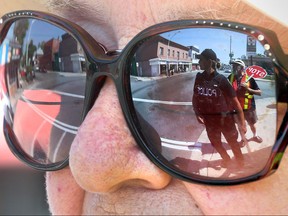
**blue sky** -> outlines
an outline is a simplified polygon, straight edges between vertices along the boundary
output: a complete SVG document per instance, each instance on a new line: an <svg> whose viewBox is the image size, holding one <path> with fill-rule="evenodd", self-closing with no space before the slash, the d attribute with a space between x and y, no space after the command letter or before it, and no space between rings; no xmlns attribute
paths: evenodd
<svg viewBox="0 0 288 216"><path fill-rule="evenodd" d="M62 36L65 32L60 28L43 21L36 20L34 21L30 22L30 26L32 26L30 33L30 38L33 39L33 42L37 47L38 43L39 43L43 41L47 41L53 38L58 38L58 36L61 40L61 34ZM29 35L29 30L26 35L27 38Z"/></svg>
<svg viewBox="0 0 288 216"><path fill-rule="evenodd" d="M39 42L51 40L49 39L53 38L57 38L62 36L65 32L60 28L43 21L38 20L34 20L30 19L29 22L29 24L31 28L27 30L26 35L24 42L25 44L27 41L30 42L30 39L33 39L34 45L38 45ZM7 36L7 40L11 40L13 36L13 28L11 28Z"/></svg>
<svg viewBox="0 0 288 216"><path fill-rule="evenodd" d="M200 52L207 48L213 49L222 63L228 63L230 58L229 59L230 47L230 36L231 38L231 49L234 54L234 58L241 58L241 56L246 55L246 50L247 36L241 33L231 31L227 30L208 28L210 29L198 28L191 29L184 29L165 33L160 35L175 42L187 46L194 46L199 48ZM257 53L263 54L264 50L261 44L258 41L256 45Z"/></svg>
<svg viewBox="0 0 288 216"><path fill-rule="evenodd" d="M160 34L167 39L185 46L194 46L200 49L200 52L207 48L213 49L222 63L228 64L230 59L229 57L230 49L230 38L232 39L231 44L231 50L234 54L233 58L240 58L244 55L246 55L246 47L247 35L240 33L227 30L212 28L192 28L188 29L183 29ZM35 46L37 46L40 42L49 40L52 38L60 38L66 32L61 29L46 22L35 20L30 20L30 27L33 27L27 31L24 46L26 46L27 38L28 37L32 38ZM263 54L264 50L261 44L257 41L257 53ZM31 40L29 38L28 42Z"/></svg>

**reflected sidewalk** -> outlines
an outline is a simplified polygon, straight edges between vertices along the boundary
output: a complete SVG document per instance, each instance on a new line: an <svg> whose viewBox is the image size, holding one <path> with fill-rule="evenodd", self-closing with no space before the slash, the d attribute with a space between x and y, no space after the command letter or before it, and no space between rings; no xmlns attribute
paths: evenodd
<svg viewBox="0 0 288 216"><path fill-rule="evenodd" d="M259 148L262 148L267 147L273 145L275 140L276 122L277 113L276 112L276 107L275 98L274 98L268 97L270 98L257 99L255 100L256 104L256 108L258 119L257 123L256 124L257 134L263 139L263 143L258 143L254 141L249 141L247 146L242 147L242 149L241 149L244 154L251 151L259 150ZM210 142L205 129L201 134L198 139L198 143L208 143ZM253 137L253 135L249 126L247 124L247 130L246 137L248 140ZM239 134L238 141L240 141L240 136ZM225 140L224 136L222 140Z"/></svg>

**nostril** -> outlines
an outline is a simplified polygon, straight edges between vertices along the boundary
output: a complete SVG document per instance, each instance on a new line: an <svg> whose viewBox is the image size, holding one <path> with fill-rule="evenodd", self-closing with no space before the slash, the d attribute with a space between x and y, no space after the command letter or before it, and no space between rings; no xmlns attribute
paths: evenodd
<svg viewBox="0 0 288 216"><path fill-rule="evenodd" d="M156 183L155 181L158 181L156 178L154 182L153 180L153 184L150 180L145 180L138 178L134 178L136 179L129 179L125 181L121 182L122 183L116 186L118 187L114 187L112 191L113 191L124 188L129 187L140 188L144 188L153 190L157 190L165 188L168 184L169 184L170 180L169 181L161 182ZM162 177L161 179L163 179Z"/></svg>
<svg viewBox="0 0 288 216"><path fill-rule="evenodd" d="M112 141L105 144L102 142L97 144L97 142L92 143L80 136L75 138L70 153L70 169L77 183L85 190L91 192L105 192L103 193L114 191L124 186L134 186L152 189L161 189L168 185L171 178L169 175L162 171L148 160L146 156L140 151L138 147L131 143L129 147L124 145L118 144ZM79 139L81 140L81 144L79 143Z"/></svg>
<svg viewBox="0 0 288 216"><path fill-rule="evenodd" d="M115 157L109 161L105 160L101 160L100 156L98 154L98 160L95 159L96 157L88 159L78 155L77 159L72 157L70 165L72 173L77 183L85 190L91 192L101 192L105 193L114 191L119 189L119 188L131 186L136 187L142 187L150 189L161 189L167 186L171 178L169 175L162 171L153 164L148 164L143 160L148 160L141 152L135 155L134 161L128 160L121 160L126 161L125 165L117 160ZM139 151L137 147L133 151Z"/></svg>
<svg viewBox="0 0 288 216"><path fill-rule="evenodd" d="M162 171L149 160L140 149L133 138L124 118L120 105L115 87L113 82L107 79L97 99L82 123L74 140L70 148L69 165L76 182L85 190L91 192L109 192L115 190L123 186L134 185L154 189L159 189L165 187L169 182L171 177ZM160 152L161 142L158 133L142 118L140 122L146 137L152 137L149 143L154 146L156 152Z"/></svg>

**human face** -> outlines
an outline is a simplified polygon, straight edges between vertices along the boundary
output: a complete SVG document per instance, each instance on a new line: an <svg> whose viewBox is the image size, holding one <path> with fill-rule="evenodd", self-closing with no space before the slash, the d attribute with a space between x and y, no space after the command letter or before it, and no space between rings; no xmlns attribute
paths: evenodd
<svg viewBox="0 0 288 216"><path fill-rule="evenodd" d="M233 64L233 73L234 73L239 76L241 75L243 70L242 66L241 66L238 64Z"/></svg>
<svg viewBox="0 0 288 216"><path fill-rule="evenodd" d="M204 57L200 57L199 61L200 69L203 70L207 71L211 68L212 62L211 60L207 59Z"/></svg>
<svg viewBox="0 0 288 216"><path fill-rule="evenodd" d="M288 174L284 172L287 162L285 158L279 172L266 180L241 186L225 187L213 187L196 185L175 180L154 166L143 154L138 148L127 127L121 111L116 91L113 82L108 79L94 105L82 125L71 147L69 167L63 170L47 174L47 187L48 201L53 214L133 214L218 214L242 214L247 213L251 214L262 213L287 213L286 201L288 197L286 193L287 189L285 178ZM123 48L129 40L141 30L151 25L170 20L187 18L191 19L200 17L211 18L219 17L241 22L251 8L245 4L237 2L237 8L244 12L235 18L230 6L234 5L234 1L220 1L216 4L203 1L181 1L181 5L178 1L91 1L81 1L81 12L75 7L64 7L58 8L59 14L77 23L87 30L90 34L109 49ZM195 14L195 12L203 11L203 5L212 9L209 13ZM283 187L281 191L273 184L273 180ZM255 11L255 17L264 16ZM255 24L252 20L245 23ZM118 10L124 6L125 10Z"/></svg>
<svg viewBox="0 0 288 216"><path fill-rule="evenodd" d="M70 213L99 214L109 213L130 214L198 214L202 213L209 214L218 214L222 213L232 214L280 212L284 213L288 211L285 201L288 197L286 192L288 187L284 180L287 175L284 171L286 166L285 160L280 171L266 180L241 186L225 187L213 187L196 185L172 179L153 165L136 147L136 143L131 136L122 114L112 80L108 80L95 104L83 123L74 142L71 147L70 156L70 167L64 170L47 174L47 185L48 199L52 212L56 214ZM66 10L59 13L71 19L82 26L99 41L110 49L123 48L130 39L143 29L154 24L170 20L188 18L192 19L201 17L210 18L218 17L252 24L259 23L257 16L262 17L264 16L241 2L227 1L213 3L209 1L181 1L181 5L178 1L119 1L115 2L103 1L92 1L86 0L81 13L86 16L75 16L77 8ZM276 179L285 189L280 191L272 183ZM246 17L252 9L254 15L251 20ZM106 132L117 130L118 134L111 134ZM231 10L235 7L228 7L237 4L234 14ZM102 127L93 127L95 121ZM212 11L203 10L204 6ZM265 15L265 19L269 24L269 20ZM87 132L88 128L92 128L91 132ZM118 10L124 6L125 10ZM93 9L98 10L95 14ZM111 144L109 149L107 143ZM102 137L100 141L97 137Z"/></svg>

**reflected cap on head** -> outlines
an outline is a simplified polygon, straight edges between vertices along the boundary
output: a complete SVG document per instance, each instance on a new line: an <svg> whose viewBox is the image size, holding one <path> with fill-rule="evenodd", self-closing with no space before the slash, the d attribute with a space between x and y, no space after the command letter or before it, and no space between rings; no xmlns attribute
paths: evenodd
<svg viewBox="0 0 288 216"><path fill-rule="evenodd" d="M236 64L240 65L244 68L245 68L245 64L242 60L238 59L237 59L233 61L232 60L232 64Z"/></svg>
<svg viewBox="0 0 288 216"><path fill-rule="evenodd" d="M196 58L199 59L203 57L207 59L211 59L212 60L217 61L217 56L215 52L211 49L205 49L200 55L196 55Z"/></svg>

